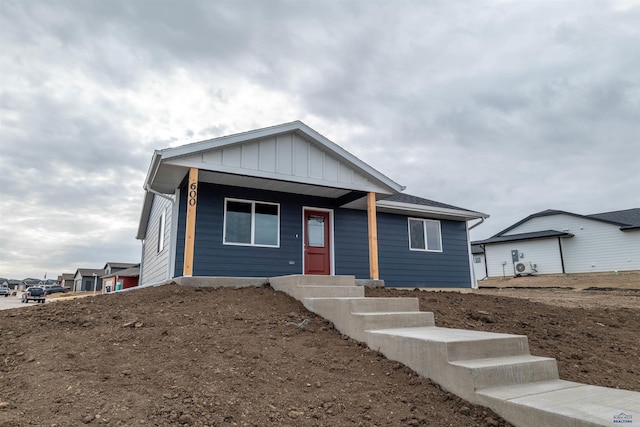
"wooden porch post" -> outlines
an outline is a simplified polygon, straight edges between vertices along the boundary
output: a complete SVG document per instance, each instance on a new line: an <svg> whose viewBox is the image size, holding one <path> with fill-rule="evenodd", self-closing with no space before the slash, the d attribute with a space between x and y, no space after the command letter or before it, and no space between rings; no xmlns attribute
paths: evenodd
<svg viewBox="0 0 640 427"><path fill-rule="evenodd" d="M379 280L378 257L377 221L376 216L376 194L373 192L369 192L367 198L368 228L369 257L370 271L370 279L375 280Z"/></svg>
<svg viewBox="0 0 640 427"><path fill-rule="evenodd" d="M193 272L193 263L194 251L196 216L196 210L198 195L198 168L190 168L188 185L187 210L185 237L185 244L183 270L183 276L192 276Z"/></svg>

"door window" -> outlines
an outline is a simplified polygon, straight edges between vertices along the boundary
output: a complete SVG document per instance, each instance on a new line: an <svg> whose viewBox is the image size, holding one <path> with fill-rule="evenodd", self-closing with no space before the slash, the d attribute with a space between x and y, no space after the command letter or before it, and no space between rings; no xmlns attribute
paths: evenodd
<svg viewBox="0 0 640 427"><path fill-rule="evenodd" d="M325 247L325 221L323 216L315 215L308 215L307 220L308 246L317 247Z"/></svg>

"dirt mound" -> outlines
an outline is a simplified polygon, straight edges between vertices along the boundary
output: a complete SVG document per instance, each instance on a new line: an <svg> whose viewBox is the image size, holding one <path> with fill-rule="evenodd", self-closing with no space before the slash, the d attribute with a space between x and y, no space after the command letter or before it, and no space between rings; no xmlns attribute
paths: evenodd
<svg viewBox="0 0 640 427"><path fill-rule="evenodd" d="M486 408L472 406L447 393L402 365L386 360L378 354L337 333L328 322L306 311L299 302L269 288L223 289L194 289L172 285L112 295L90 297L0 312L1 332L0 343L0 426L142 425L245 426L501 426L507 424Z"/></svg>
<svg viewBox="0 0 640 427"><path fill-rule="evenodd" d="M377 353L337 333L330 323L306 311L299 302L270 288L202 289L170 285L117 294L83 298L0 312L0 426L44 425L49 426L95 425L294 426L498 426L509 425L486 408L473 406L442 390L400 364L386 360ZM376 289L366 291L371 296L418 296L422 309L435 312L437 326L458 327L529 335L532 354L557 357L563 379L640 391L640 359L637 336L640 325L638 310L622 308L569 308L481 293L470 294ZM607 298L639 298L610 291Z"/></svg>

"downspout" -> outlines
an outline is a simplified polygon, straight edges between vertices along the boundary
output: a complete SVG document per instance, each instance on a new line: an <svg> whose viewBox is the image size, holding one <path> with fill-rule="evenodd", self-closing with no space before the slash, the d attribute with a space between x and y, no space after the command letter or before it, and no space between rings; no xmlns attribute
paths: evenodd
<svg viewBox="0 0 640 427"><path fill-rule="evenodd" d="M482 224L485 220L485 219L486 218L482 217L481 216L480 221L473 225L469 227L468 226L468 230L470 230Z"/></svg>
<svg viewBox="0 0 640 427"><path fill-rule="evenodd" d="M144 189L144 190L153 194L164 198L170 201L173 205L175 202L174 198L171 197L165 194L159 192L150 188L148 184L145 184Z"/></svg>
<svg viewBox="0 0 640 427"><path fill-rule="evenodd" d="M488 273L488 269L487 256L486 249L485 245L480 245L481 249L482 248L484 256L484 260L485 278L489 279Z"/></svg>
<svg viewBox="0 0 640 427"><path fill-rule="evenodd" d="M563 257L563 253L561 241L561 237L558 237L558 241L560 258L562 270L562 273L565 274L565 266Z"/></svg>

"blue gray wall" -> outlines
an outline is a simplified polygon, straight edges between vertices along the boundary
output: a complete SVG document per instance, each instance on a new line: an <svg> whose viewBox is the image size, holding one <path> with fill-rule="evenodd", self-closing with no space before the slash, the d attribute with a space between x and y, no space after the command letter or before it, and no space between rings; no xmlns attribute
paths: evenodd
<svg viewBox="0 0 640 427"><path fill-rule="evenodd" d="M199 183L194 255L194 276L225 276L268 277L302 273L302 206L334 209L334 227L335 275L354 275L358 278L369 279L367 215L365 211L336 208L334 200L330 199L292 194ZM389 286L426 287L471 287L466 227L464 222L441 221L443 253L409 251L407 216L378 213L378 230L380 278ZM273 248L223 245L223 218L225 197L280 203L280 248ZM186 198L180 200L176 251L175 276L182 276L186 214ZM180 194L187 194L184 186Z"/></svg>

